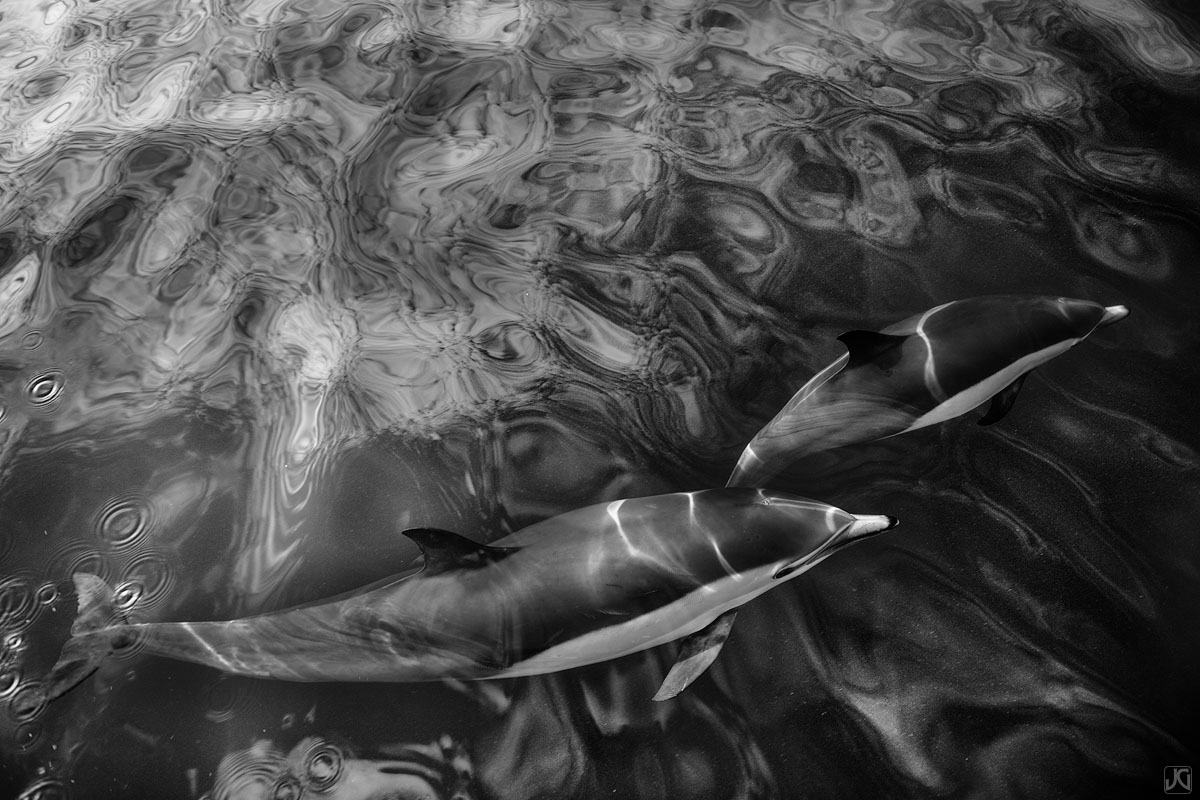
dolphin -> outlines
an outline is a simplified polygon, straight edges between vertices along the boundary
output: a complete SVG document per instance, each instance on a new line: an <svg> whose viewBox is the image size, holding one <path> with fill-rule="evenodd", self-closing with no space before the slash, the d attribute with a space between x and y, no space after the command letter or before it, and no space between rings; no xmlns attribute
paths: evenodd
<svg viewBox="0 0 1200 800"><path fill-rule="evenodd" d="M231 674L292 681L370 681L393 682L490 679L545 674L609 660L674 641L704 628L719 616L812 567L847 544L896 526L896 519L882 515L854 515L827 504L787 494L753 489L717 489L612 501L562 514L485 545L446 531L421 527L403 532L423 551L423 569L341 599L231 621L130 623L115 610L112 591L97 575L74 574L80 609L71 634L45 685L48 699L56 699L89 676L110 654L141 652L207 665Z"/></svg>
<svg viewBox="0 0 1200 800"><path fill-rule="evenodd" d="M746 445L726 487L761 486L796 458L838 447L890 437L951 419L993 400L980 424L991 424L1002 418L1011 407L1028 372L1074 346L1098 328L1125 318L1129 309L1120 305L1105 307L1089 301L1047 296L986 296L945 303L876 332L856 330L838 336L849 350L804 385L766 426ZM732 628L738 611L733 608L681 642L678 658L663 683L659 698L681 691L714 661Z"/></svg>
<svg viewBox="0 0 1200 800"><path fill-rule="evenodd" d="M1002 418L1011 407L1027 373L1073 347L1097 329L1127 317L1129 310L1121 304L1107 307L1085 300L1047 296L997 295L948 302L875 332L854 329L838 337L849 350L806 383L745 448L726 486L739 487L762 485L795 458L851 444L878 440L946 421L992 401L980 424L990 424Z"/></svg>

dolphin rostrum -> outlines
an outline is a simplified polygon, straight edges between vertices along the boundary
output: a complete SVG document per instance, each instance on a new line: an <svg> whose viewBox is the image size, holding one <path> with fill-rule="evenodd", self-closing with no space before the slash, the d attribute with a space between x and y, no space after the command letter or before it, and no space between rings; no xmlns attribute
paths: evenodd
<svg viewBox="0 0 1200 800"><path fill-rule="evenodd" d="M992 400L992 404L979 423L988 425L1002 418L1012 406L1026 373L1073 347L1098 328L1122 319L1130 313L1125 306L1105 306L1088 301L1057 296L981 296L943 304L876 332L856 330L838 336L849 351L812 378L746 446L728 482L728 487L760 485L798 457L839 447L881 439L949 420Z"/></svg>
<svg viewBox="0 0 1200 800"><path fill-rule="evenodd" d="M80 613L46 687L50 700L62 695L94 672L105 658L117 652L143 652L207 665L233 674L293 681L417 681L501 678L549 673L609 660L674 641L702 629L719 616L808 569L848 543L895 526L891 516L856 516L826 504L782 493L748 489L715 489L613 501L562 514L484 546L446 531L425 528L404 531L423 550L425 568L351 597L233 621L128 624L114 609L111 589L97 575L75 574Z"/></svg>

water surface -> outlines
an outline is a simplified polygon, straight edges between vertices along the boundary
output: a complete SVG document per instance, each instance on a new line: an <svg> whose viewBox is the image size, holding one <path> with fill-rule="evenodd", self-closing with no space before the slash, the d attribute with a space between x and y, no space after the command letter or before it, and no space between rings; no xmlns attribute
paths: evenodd
<svg viewBox="0 0 1200 800"><path fill-rule="evenodd" d="M1200 662L1197 426L1200 221L1200 24L1184 3L1105 0L690 2L223 2L30 0L3 8L0 38L0 778L6 797L281 799L301 790L344 798L1087 797L1159 796L1164 765L1191 764ZM73 617L72 572L101 574L136 620L224 619L318 599L412 568L418 553L398 531L422 524L486 541L595 501L723 485L743 445L812 374L841 353L838 332L883 326L955 297L1014 292L1059 294L1130 306L1132 317L1034 373L1009 417L985 430L970 419L802 462L772 485L865 512L900 516L902 529L854 548L745 608L717 666L676 702L649 702L672 656L664 650L574 672L465 689L439 685L300 685L248 680L154 658L120 661L52 707L36 700Z"/></svg>

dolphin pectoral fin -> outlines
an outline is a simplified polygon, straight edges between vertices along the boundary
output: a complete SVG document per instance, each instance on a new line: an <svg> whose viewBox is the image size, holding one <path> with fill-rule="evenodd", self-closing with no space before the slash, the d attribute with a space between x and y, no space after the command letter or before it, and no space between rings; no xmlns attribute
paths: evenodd
<svg viewBox="0 0 1200 800"><path fill-rule="evenodd" d="M520 548L493 547L475 542L458 534L443 530L431 528L415 528L403 531L403 534L413 541L420 549L425 560L424 574L434 575L457 569L478 569L503 559Z"/></svg>
<svg viewBox="0 0 1200 800"><path fill-rule="evenodd" d="M846 369L851 369L866 363L875 362L883 369L889 369L898 363L900 356L898 349L908 337L907 335L897 335L861 330L852 330L844 333L836 338L848 347L849 355Z"/></svg>
<svg viewBox="0 0 1200 800"><path fill-rule="evenodd" d="M737 610L733 609L722 614L707 626L685 638L681 644L676 662L671 669L653 699L659 701L670 699L681 693L705 671L716 658L729 635L737 615Z"/></svg>
<svg viewBox="0 0 1200 800"><path fill-rule="evenodd" d="M988 410L983 417L978 420L978 425L990 425L1002 419L1011 409L1028 373L1024 373L1008 386L993 397Z"/></svg>

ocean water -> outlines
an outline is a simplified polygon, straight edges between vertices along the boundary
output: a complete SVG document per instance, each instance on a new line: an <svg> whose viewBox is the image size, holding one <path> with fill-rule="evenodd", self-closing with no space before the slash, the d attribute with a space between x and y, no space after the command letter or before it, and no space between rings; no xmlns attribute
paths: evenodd
<svg viewBox="0 0 1200 800"><path fill-rule="evenodd" d="M1200 766L1195 745L1200 696L1200 357L1200 20L1184 0L452 1L8 0L0 15L0 796L28 798L343 798L1126 798L1162 796L1165 767ZM843 352L837 333L883 326L955 298L1019 291L1126 304L1133 314L1035 372L1005 420L981 429L970 415L930 429L810 458L774 480L771 486L903 521L900 529L852 548L745 607L718 663L677 701L649 701L674 657L670 647L567 673L487 684L299 684L230 677L202 667L147 657L117 658L68 696L47 705L43 686L76 614L71 574L92 571L113 584L121 609L137 621L227 619L317 600L414 568L420 557L401 529L432 525L487 542L554 515L602 501L723 485L746 442L811 375Z"/></svg>

